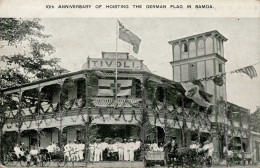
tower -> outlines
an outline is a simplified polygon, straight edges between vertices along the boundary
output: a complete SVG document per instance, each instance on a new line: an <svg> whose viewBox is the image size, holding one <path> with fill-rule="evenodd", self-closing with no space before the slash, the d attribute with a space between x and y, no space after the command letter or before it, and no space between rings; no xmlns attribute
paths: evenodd
<svg viewBox="0 0 260 168"><path fill-rule="evenodd" d="M173 60L171 63L173 70L173 80L177 82L189 81L217 75L225 72L225 62L227 61L224 57L224 47L223 43L228 40L224 36L214 29L213 31L203 33L194 35L171 41L168 42L172 47ZM222 86L215 85L212 80L204 81L200 81L204 86L205 91L213 96L213 100L214 102L221 98L227 101L226 90L225 77L224 77Z"/></svg>

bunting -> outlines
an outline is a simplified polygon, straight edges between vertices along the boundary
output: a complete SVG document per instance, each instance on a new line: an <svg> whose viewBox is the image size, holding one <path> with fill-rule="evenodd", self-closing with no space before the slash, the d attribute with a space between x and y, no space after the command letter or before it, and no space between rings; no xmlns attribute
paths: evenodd
<svg viewBox="0 0 260 168"><path fill-rule="evenodd" d="M181 83L187 83L194 82L192 83L196 82L207 81L212 80L216 85L221 86L225 83L224 82L223 77L227 75L225 74L232 73L230 74L237 73L243 73L247 75L252 79L256 77L257 77L257 72L255 68L254 69L254 65L259 64L260 62L258 62L252 65L248 66L238 69L228 72L220 74L213 76L203 78L195 80L192 80L180 82Z"/></svg>
<svg viewBox="0 0 260 168"><path fill-rule="evenodd" d="M241 68L230 72L233 73L244 73L250 77L252 79L255 77L257 77L257 73L254 67L251 65L252 66L248 66L243 68Z"/></svg>

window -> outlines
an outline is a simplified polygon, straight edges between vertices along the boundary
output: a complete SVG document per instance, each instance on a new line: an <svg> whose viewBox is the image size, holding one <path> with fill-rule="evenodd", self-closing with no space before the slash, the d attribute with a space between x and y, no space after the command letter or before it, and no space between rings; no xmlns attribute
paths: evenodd
<svg viewBox="0 0 260 168"><path fill-rule="evenodd" d="M36 147L37 145L37 138L33 137L30 137L29 142L30 140L30 142L29 146L32 147Z"/></svg>
<svg viewBox="0 0 260 168"><path fill-rule="evenodd" d="M164 100L164 95L165 97L164 93L164 89L162 87L158 87L156 91L157 100L161 102L165 101Z"/></svg>
<svg viewBox="0 0 260 168"><path fill-rule="evenodd" d="M134 80L135 82L136 96L136 98L141 98L142 96L141 82L142 81L136 79Z"/></svg>
<svg viewBox="0 0 260 168"><path fill-rule="evenodd" d="M223 65L219 63L219 72L222 73L223 71L222 66Z"/></svg>
<svg viewBox="0 0 260 168"><path fill-rule="evenodd" d="M189 64L190 68L189 66L190 70L190 80L196 80L197 78L197 63L191 63Z"/></svg>
<svg viewBox="0 0 260 168"><path fill-rule="evenodd" d="M81 130L77 130L76 133L76 137L77 141L82 142L83 142L84 138L84 135L82 131Z"/></svg>
<svg viewBox="0 0 260 168"><path fill-rule="evenodd" d="M85 98L86 88L85 79L79 79L77 82L77 98L80 99L78 98L83 98L84 99Z"/></svg>
<svg viewBox="0 0 260 168"><path fill-rule="evenodd" d="M185 42L182 46L182 52L188 52L188 46Z"/></svg>

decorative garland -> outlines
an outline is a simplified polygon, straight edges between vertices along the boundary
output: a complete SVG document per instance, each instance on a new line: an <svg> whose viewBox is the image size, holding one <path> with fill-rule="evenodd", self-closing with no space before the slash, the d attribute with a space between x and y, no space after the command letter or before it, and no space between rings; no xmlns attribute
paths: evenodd
<svg viewBox="0 0 260 168"><path fill-rule="evenodd" d="M72 121L72 122L76 122L78 118L78 114L75 118L74 120L72 116L70 117Z"/></svg>
<svg viewBox="0 0 260 168"><path fill-rule="evenodd" d="M49 121L49 124L46 119L44 121L46 126L50 126L50 125L52 122L52 120Z"/></svg>
<svg viewBox="0 0 260 168"><path fill-rule="evenodd" d="M32 120L29 120L29 125L25 124L27 123L25 121L24 124L28 130L31 126Z"/></svg>
<svg viewBox="0 0 260 168"><path fill-rule="evenodd" d="M99 111L99 117L102 117L103 122L105 122L105 119L103 114L103 110L101 108L97 111Z"/></svg>

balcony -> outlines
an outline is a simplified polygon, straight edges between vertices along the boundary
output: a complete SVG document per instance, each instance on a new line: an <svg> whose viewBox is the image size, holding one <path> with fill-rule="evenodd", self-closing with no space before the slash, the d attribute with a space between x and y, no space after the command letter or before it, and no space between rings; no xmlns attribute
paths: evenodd
<svg viewBox="0 0 260 168"><path fill-rule="evenodd" d="M116 100L112 98L102 98L96 97L91 100L93 100L93 104L97 107L130 107L137 106L138 104L141 100L141 98L117 98L117 100Z"/></svg>

